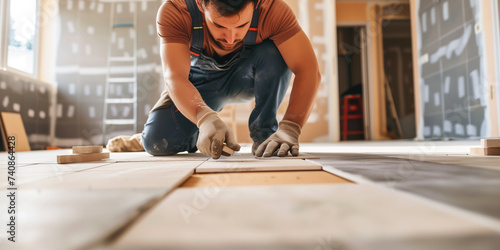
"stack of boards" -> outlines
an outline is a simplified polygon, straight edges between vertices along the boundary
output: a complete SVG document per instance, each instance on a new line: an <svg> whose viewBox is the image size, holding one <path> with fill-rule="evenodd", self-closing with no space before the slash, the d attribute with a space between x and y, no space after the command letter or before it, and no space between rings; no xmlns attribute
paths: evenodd
<svg viewBox="0 0 500 250"><path fill-rule="evenodd" d="M57 163L61 164L72 163L86 162L93 161L97 161L111 157L109 152L102 152L104 147L100 146L73 146L73 154L67 155L57 155Z"/></svg>
<svg viewBox="0 0 500 250"><path fill-rule="evenodd" d="M500 138L495 138L497 139L481 139L481 147L474 147L470 149L470 154L473 155L481 156L490 155L500 155Z"/></svg>

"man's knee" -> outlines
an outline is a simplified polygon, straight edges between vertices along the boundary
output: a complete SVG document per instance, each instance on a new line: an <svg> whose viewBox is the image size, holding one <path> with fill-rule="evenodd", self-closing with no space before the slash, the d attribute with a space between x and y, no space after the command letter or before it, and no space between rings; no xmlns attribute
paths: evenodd
<svg viewBox="0 0 500 250"><path fill-rule="evenodd" d="M181 151L175 150L175 142L170 142L166 139L164 138L160 138L157 136L153 135L150 133L143 133L142 138L142 143L146 152L154 156L159 156L174 155Z"/></svg>
<svg viewBox="0 0 500 250"><path fill-rule="evenodd" d="M266 40L257 46L255 55L259 60L262 64L261 67L267 71L273 72L278 75L288 75L290 71L279 50L272 40Z"/></svg>

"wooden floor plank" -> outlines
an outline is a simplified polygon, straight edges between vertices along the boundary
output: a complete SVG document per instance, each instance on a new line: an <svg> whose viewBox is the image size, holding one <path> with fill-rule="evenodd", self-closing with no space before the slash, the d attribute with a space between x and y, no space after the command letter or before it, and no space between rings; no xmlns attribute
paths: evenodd
<svg viewBox="0 0 500 250"><path fill-rule="evenodd" d="M85 154L96 153L100 153L103 151L103 147L101 146L73 146L72 149L73 154Z"/></svg>
<svg viewBox="0 0 500 250"><path fill-rule="evenodd" d="M117 248L140 249L313 249L317 249L324 244L329 245L335 243L341 249L466 249L463 244L488 244L492 247L500 241L498 234L475 223L440 210L418 200L390 190L367 185L329 184L305 185L199 188L182 188L176 190L158 204L145 216L121 236L113 245Z"/></svg>
<svg viewBox="0 0 500 250"><path fill-rule="evenodd" d="M209 161L220 162L249 162L247 161L254 162L262 161L279 160L290 160L311 159L318 159L319 157L312 154L302 153L301 152L299 156L292 156L290 155L283 157L274 156L270 157L255 157L253 154L249 153L234 153L233 155L229 156L223 156L223 155L218 159L213 159L211 158L207 160Z"/></svg>
<svg viewBox="0 0 500 250"><path fill-rule="evenodd" d="M22 249L58 250L75 249L89 249L102 243L104 239L127 224L165 195L166 190L162 189L134 190L112 190L84 191L80 190L64 191L55 190L47 191L28 190L20 189L17 195L18 199L17 222L17 242L13 243L8 241L4 237L0 242L0 248L13 250ZM2 205L4 200L3 194L0 198Z"/></svg>
<svg viewBox="0 0 500 250"><path fill-rule="evenodd" d="M267 171L282 171L305 170L320 170L322 166L317 164L303 160L263 160L253 161L231 162L207 161L196 168L196 173L205 173L228 172L244 172Z"/></svg>
<svg viewBox="0 0 500 250"><path fill-rule="evenodd" d="M34 182L49 178L55 178L59 179L64 175L87 170L110 164L106 162L97 163L93 162L93 163L64 164L50 163L34 164L16 167L15 176L17 185L24 185L28 183ZM6 168L4 171L0 171L0 177L2 180L6 179L7 171ZM8 183L1 182L0 187L5 187Z"/></svg>
<svg viewBox="0 0 500 250"><path fill-rule="evenodd" d="M118 162L154 162L177 161L201 161L208 160L209 157L203 154L199 153L180 153L175 155L169 156L153 156L145 152L123 153L116 153L112 152L110 157Z"/></svg>
<svg viewBox="0 0 500 250"><path fill-rule="evenodd" d="M40 181L30 183L20 186L25 189L50 190L97 190L120 189L137 189L160 188L167 190L173 189L182 183L194 173L194 170L201 162L190 161L192 162L178 162L175 165L174 162L164 163L148 163L144 166L139 163L116 163L84 171L62 176L48 178Z"/></svg>

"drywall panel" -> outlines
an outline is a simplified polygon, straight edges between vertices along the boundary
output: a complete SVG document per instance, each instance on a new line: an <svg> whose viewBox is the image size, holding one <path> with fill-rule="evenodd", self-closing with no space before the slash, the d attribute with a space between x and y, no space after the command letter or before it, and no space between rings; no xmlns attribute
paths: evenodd
<svg viewBox="0 0 500 250"><path fill-rule="evenodd" d="M483 4L480 0L468 0L435 2L429 1L417 1L416 7L413 11L417 11L417 32L418 54L420 69L419 75L420 81L418 92L420 92L423 122L418 122L424 138L473 138L489 136L491 120L489 106L489 90L487 70L488 66L485 55L485 36L482 25L484 23L482 12Z"/></svg>
<svg viewBox="0 0 500 250"><path fill-rule="evenodd" d="M19 76L9 72L1 71L0 74L0 112L7 112L18 113L21 115L31 149L43 149L49 144L50 128L50 120L52 116L51 105L54 91L53 87L49 84Z"/></svg>
<svg viewBox="0 0 500 250"><path fill-rule="evenodd" d="M57 117L56 126L56 144L62 146L104 144L108 138L119 135L133 134L141 131L151 108L156 101L163 88L161 66L155 16L162 0L141 2L131 1L112 2L100 1L58 1L58 14L52 19L58 19L53 34L58 35L54 39L57 45L54 74L58 87L57 105L55 109ZM104 104L106 91L106 81L108 73L114 76L130 77L135 70L137 74L137 105L113 104L109 105L107 111L109 119L133 119L134 109L137 113L137 132L132 125L110 125L103 129ZM108 92L110 98L127 98L132 97L136 87L131 83L117 83L109 85ZM108 57L119 57L125 56L137 59L137 67L133 66L133 62L116 62L108 64ZM113 24L133 24L136 16L135 28L112 28ZM134 40L138 49L134 49Z"/></svg>

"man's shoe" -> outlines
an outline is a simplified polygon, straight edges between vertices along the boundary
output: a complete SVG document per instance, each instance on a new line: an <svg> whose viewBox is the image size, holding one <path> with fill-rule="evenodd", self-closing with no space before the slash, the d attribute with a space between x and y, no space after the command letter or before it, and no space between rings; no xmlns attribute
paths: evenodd
<svg viewBox="0 0 500 250"><path fill-rule="evenodd" d="M134 136L118 136L108 140L106 147L110 152L134 152L145 151L141 141L142 140L141 136L141 132L137 134L132 135Z"/></svg>

